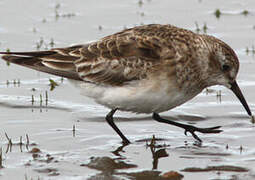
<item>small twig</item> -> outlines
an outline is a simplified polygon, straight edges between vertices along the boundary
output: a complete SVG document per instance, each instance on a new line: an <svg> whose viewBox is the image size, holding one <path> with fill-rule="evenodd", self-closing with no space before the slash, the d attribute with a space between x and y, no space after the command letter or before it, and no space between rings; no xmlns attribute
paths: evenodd
<svg viewBox="0 0 255 180"><path fill-rule="evenodd" d="M7 133L5 133L5 135L8 141L7 150L6 148L6 152L7 154L10 150L11 153L12 147L12 143L11 138L8 137Z"/></svg>
<svg viewBox="0 0 255 180"><path fill-rule="evenodd" d="M207 30L208 28L206 23L204 23L203 29L204 33L207 33Z"/></svg>
<svg viewBox="0 0 255 180"><path fill-rule="evenodd" d="M45 91L45 97L46 107L48 104L48 93L49 92Z"/></svg>
<svg viewBox="0 0 255 180"><path fill-rule="evenodd" d="M19 80L18 78L17 83L19 87L21 83L20 84L20 79Z"/></svg>
<svg viewBox="0 0 255 180"><path fill-rule="evenodd" d="M26 141L27 139L26 144L29 145L30 144L28 134L26 134Z"/></svg>
<svg viewBox="0 0 255 180"><path fill-rule="evenodd" d="M29 145L29 138L27 133L26 135L26 148L29 152L29 147L28 149Z"/></svg>
<svg viewBox="0 0 255 180"><path fill-rule="evenodd" d="M196 28L196 32L199 33L200 31L200 30L199 26L197 22L195 22Z"/></svg>
<svg viewBox="0 0 255 180"><path fill-rule="evenodd" d="M40 96L40 106L42 106L42 102L43 102L41 93Z"/></svg>
<svg viewBox="0 0 255 180"><path fill-rule="evenodd" d="M73 125L73 130L72 128L73 133L73 137L75 137L75 125Z"/></svg>
<svg viewBox="0 0 255 180"><path fill-rule="evenodd" d="M221 103L222 99L221 90L220 90L218 91L217 92L216 97L219 102Z"/></svg>
<svg viewBox="0 0 255 180"><path fill-rule="evenodd" d="M9 148L11 153L10 143L9 145L8 143L7 148L5 153L8 153L9 152Z"/></svg>
<svg viewBox="0 0 255 180"><path fill-rule="evenodd" d="M155 135L153 135L151 140L151 144L149 145L154 146L155 146L156 142Z"/></svg>
<svg viewBox="0 0 255 180"><path fill-rule="evenodd" d="M11 147L12 146L12 142L11 138L8 137L7 133L5 133L6 139L7 137L8 143Z"/></svg>
<svg viewBox="0 0 255 180"><path fill-rule="evenodd" d="M5 131L5 135L8 141L10 141L10 140L6 132Z"/></svg>
<svg viewBox="0 0 255 180"><path fill-rule="evenodd" d="M18 144L22 145L22 136L20 136L20 143Z"/></svg>
<svg viewBox="0 0 255 180"><path fill-rule="evenodd" d="M32 95L32 101L31 99L32 105L33 105L35 101L34 99L34 95Z"/></svg>
<svg viewBox="0 0 255 180"><path fill-rule="evenodd" d="M45 100L48 101L48 93L49 92L45 91Z"/></svg>
<svg viewBox="0 0 255 180"><path fill-rule="evenodd" d="M226 146L227 151L229 148L228 143Z"/></svg>
<svg viewBox="0 0 255 180"><path fill-rule="evenodd" d="M3 163L2 152L2 148L1 146L0 153L0 168L3 168Z"/></svg>
<svg viewBox="0 0 255 180"><path fill-rule="evenodd" d="M19 142L20 147L20 151L23 152L22 147L22 136L20 136L20 144Z"/></svg>
<svg viewBox="0 0 255 180"><path fill-rule="evenodd" d="M155 150L156 140L155 135L153 135L151 140L149 144L146 140L146 146L149 147L150 147L151 151L154 152Z"/></svg>
<svg viewBox="0 0 255 180"><path fill-rule="evenodd" d="M241 144L240 149L240 155L243 151L243 148Z"/></svg>
<svg viewBox="0 0 255 180"><path fill-rule="evenodd" d="M49 44L51 47L54 47L55 43L54 44L54 39L52 37L51 40Z"/></svg>

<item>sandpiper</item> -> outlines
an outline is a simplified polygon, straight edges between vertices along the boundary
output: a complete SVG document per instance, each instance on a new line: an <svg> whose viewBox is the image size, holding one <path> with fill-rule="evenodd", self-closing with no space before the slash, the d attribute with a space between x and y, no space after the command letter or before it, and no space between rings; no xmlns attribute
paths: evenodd
<svg viewBox="0 0 255 180"><path fill-rule="evenodd" d="M82 90L82 94L92 98L98 103L112 109L106 116L106 120L121 138L124 144L131 143L114 123L113 116L116 110L129 111L136 113L152 113L152 116L156 121L173 125L185 129L185 135L188 131L197 140L201 142L201 140L194 132L209 133L218 133L222 131L219 126L207 128L199 128L194 126L183 124L160 117L158 113L166 111L176 107L186 102L194 97L201 92L204 88L215 85L222 85L232 90L240 101L250 116L252 115L249 107L236 81L239 65L238 59L232 48L222 41L212 36L199 34L193 32L188 30L169 25L150 24L127 29L106 37L94 42L63 48L56 48L46 51L22 52L0 52L0 54L5 54L2 58L6 61L51 74L64 77L69 79L76 83Z"/></svg>

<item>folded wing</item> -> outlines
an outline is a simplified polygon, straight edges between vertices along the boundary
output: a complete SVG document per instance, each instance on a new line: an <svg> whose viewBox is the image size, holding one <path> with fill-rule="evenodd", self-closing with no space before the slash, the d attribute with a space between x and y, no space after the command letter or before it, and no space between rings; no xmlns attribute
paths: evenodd
<svg viewBox="0 0 255 180"><path fill-rule="evenodd" d="M146 32L146 26L142 29L136 28L128 29L104 38L98 41L83 45L72 46L65 48L57 48L46 51L24 52L0 52L0 54L5 54L2 58L7 61L40 71L76 80L80 80L98 84L111 85L120 85L135 80L147 78L150 73L154 71L154 67L159 65L161 60L168 58L165 56L175 56L175 52L173 51L173 47L167 46L163 40L156 35L152 36ZM157 32L157 27L149 30Z"/></svg>

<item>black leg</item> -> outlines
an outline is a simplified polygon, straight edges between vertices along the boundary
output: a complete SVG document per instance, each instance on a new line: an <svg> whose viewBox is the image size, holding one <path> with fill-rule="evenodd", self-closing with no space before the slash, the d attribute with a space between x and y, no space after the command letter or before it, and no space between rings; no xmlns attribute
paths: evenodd
<svg viewBox="0 0 255 180"><path fill-rule="evenodd" d="M202 141L195 133L196 131L202 133L219 133L223 131L221 130L217 130L222 126L218 126L209 128L198 128L194 126L183 124L176 122L161 118L158 113L153 113L153 119L159 122L164 123L170 124L181 128L185 129L185 130L184 134L187 135L187 132L190 132L194 138L200 142L202 142Z"/></svg>
<svg viewBox="0 0 255 180"><path fill-rule="evenodd" d="M115 131L122 139L123 144L129 144L130 142L122 133L119 129L115 124L113 118L114 113L118 110L116 109L111 110L108 114L107 113L106 120L108 123Z"/></svg>

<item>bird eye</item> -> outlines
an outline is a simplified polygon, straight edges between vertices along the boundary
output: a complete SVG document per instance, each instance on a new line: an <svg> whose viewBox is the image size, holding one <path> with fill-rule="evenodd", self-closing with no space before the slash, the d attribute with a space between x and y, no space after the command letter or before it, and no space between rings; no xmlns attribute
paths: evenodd
<svg viewBox="0 0 255 180"><path fill-rule="evenodd" d="M230 66L226 64L225 63L222 67L223 71L229 71L230 70Z"/></svg>

